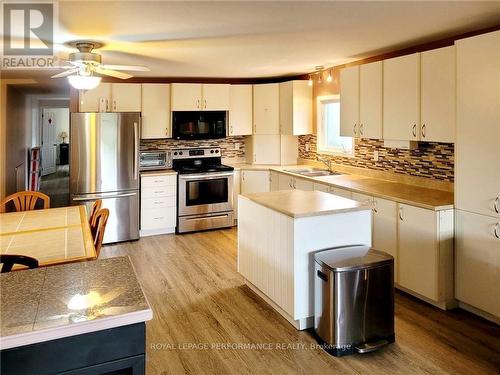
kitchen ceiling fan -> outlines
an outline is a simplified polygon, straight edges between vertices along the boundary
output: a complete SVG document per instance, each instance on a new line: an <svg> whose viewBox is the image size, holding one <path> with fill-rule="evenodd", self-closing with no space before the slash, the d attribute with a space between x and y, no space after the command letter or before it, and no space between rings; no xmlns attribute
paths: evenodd
<svg viewBox="0 0 500 375"><path fill-rule="evenodd" d="M60 66L61 69L65 69L65 71L54 75L50 78L56 78L67 77L71 85L78 89L84 89L88 90L94 88L100 83L101 77L93 75L96 73L100 75L109 76L121 79L128 79L134 76L121 71L149 71L149 68L143 66L125 65L112 65L102 64L101 55L92 51L103 46L98 42L83 41L69 42L69 45L78 49L79 52L71 53L68 60L59 60L68 64L64 66Z"/></svg>

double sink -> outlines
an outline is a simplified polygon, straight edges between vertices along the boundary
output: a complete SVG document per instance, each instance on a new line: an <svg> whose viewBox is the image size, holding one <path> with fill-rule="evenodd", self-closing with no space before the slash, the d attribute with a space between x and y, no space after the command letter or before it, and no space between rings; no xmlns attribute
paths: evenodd
<svg viewBox="0 0 500 375"><path fill-rule="evenodd" d="M318 168L297 168L293 169L285 169L282 171L286 172L301 175L307 177L318 177L336 175L341 175L342 173L327 170Z"/></svg>

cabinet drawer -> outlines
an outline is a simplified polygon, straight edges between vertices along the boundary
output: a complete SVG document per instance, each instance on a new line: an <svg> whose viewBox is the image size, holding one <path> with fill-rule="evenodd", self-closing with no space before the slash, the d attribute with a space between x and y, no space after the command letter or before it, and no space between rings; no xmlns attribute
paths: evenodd
<svg viewBox="0 0 500 375"><path fill-rule="evenodd" d="M142 209L152 209L157 208L174 207L176 206L176 202L175 197L171 196L167 197L147 198L142 198L141 203Z"/></svg>
<svg viewBox="0 0 500 375"><path fill-rule="evenodd" d="M149 187L145 187L143 186L141 190L141 198L147 198L168 197L175 197L176 195L176 187L174 186L167 186Z"/></svg>
<svg viewBox="0 0 500 375"><path fill-rule="evenodd" d="M142 209L141 222L141 230L146 230L176 227L176 207L166 207L164 208Z"/></svg>
<svg viewBox="0 0 500 375"><path fill-rule="evenodd" d="M142 187L150 187L171 186L175 186L177 182L177 178L176 175L159 175L155 176L142 176L141 181Z"/></svg>

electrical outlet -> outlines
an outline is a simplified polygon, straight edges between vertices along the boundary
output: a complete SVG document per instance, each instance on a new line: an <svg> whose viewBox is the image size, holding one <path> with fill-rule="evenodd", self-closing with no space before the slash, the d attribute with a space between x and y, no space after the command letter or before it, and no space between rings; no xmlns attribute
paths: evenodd
<svg viewBox="0 0 500 375"><path fill-rule="evenodd" d="M235 143L234 146L234 148L235 150L239 150L240 148L240 144L239 143Z"/></svg>
<svg viewBox="0 0 500 375"><path fill-rule="evenodd" d="M373 156L373 160L376 161L380 160L379 159L379 152L378 150L374 150Z"/></svg>
<svg viewBox="0 0 500 375"><path fill-rule="evenodd" d="M305 146L305 151L308 152L310 151L310 143L306 143Z"/></svg>

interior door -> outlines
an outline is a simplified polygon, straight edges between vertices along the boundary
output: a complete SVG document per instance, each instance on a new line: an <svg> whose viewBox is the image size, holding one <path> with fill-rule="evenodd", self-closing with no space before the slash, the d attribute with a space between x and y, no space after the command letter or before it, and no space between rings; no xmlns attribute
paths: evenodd
<svg viewBox="0 0 500 375"><path fill-rule="evenodd" d="M42 148L41 152L42 176L48 175L56 172L56 151L57 147L56 138L56 123L55 113L52 111L45 111L44 109L42 116Z"/></svg>

